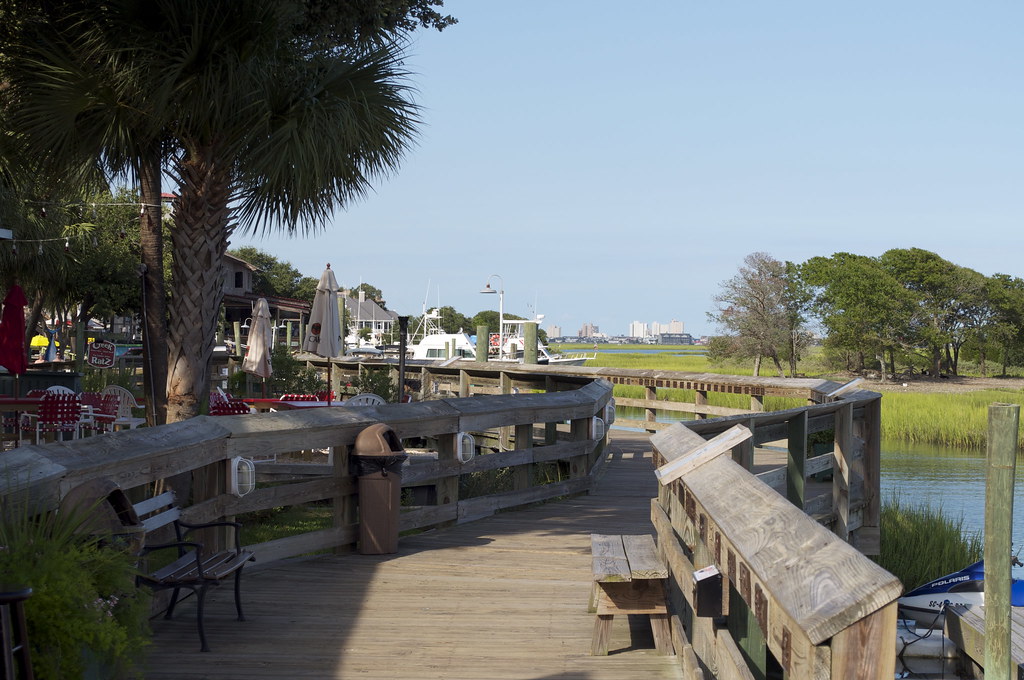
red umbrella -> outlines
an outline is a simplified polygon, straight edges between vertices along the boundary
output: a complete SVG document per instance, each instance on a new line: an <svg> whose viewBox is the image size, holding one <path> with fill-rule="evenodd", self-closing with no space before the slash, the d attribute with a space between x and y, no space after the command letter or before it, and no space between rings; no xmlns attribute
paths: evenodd
<svg viewBox="0 0 1024 680"><path fill-rule="evenodd" d="M14 284L9 290L3 302L3 310L0 319L0 365L4 366L11 374L18 375L25 373L27 366L27 361L25 345L25 327L24 310L27 300L20 286Z"/></svg>

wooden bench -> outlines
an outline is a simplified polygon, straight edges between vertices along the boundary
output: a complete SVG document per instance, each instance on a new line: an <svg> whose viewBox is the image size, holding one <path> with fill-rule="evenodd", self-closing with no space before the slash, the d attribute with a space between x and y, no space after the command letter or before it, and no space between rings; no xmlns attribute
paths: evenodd
<svg viewBox="0 0 1024 680"><path fill-rule="evenodd" d="M591 534L593 583L590 610L597 614L592 643L592 655L607 655L613 618L617 614L641 614L649 617L656 649L662 655L674 654L669 624L665 588L668 571L663 561L659 558L653 538L649 535L613 535Z"/></svg>
<svg viewBox="0 0 1024 680"><path fill-rule="evenodd" d="M241 525L236 522L215 522L200 524L190 524L180 520L181 510L176 506L174 492L168 491L131 506L146 536L163 527L173 525L176 541L152 545L146 540L139 554L146 555L162 549L175 549L177 556L171 563L137 577L137 583L157 591L172 590L170 602L166 610L165 618L171 620L181 589L193 590L197 598L197 623L202 652L209 651L203 624L205 594L208 588L219 585L230 576L234 576L234 595L238 621L245 621L240 598L240 578L244 564L255 559L253 552L242 550L239 537ZM196 530L216 527L234 527L234 549L211 551L205 549L202 543L189 539L189 534Z"/></svg>

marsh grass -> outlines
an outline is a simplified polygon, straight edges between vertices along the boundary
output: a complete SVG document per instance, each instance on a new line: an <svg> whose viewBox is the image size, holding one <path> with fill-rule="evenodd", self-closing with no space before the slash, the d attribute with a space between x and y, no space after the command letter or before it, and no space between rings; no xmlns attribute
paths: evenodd
<svg viewBox="0 0 1024 680"><path fill-rule="evenodd" d="M939 445L979 450L984 448L987 440L987 410L989 405L996 402L1020 403L1024 396L1024 390L997 389L963 393L907 393L885 392L882 401L882 439L886 440Z"/></svg>
<svg viewBox="0 0 1024 680"><path fill-rule="evenodd" d="M881 553L877 559L878 563L900 579L908 591L936 578L961 569L981 559L983 551L983 539L980 532L965 532L963 517L955 518L945 514L941 507L933 508L923 504L907 504L897 492L882 504L881 517Z"/></svg>

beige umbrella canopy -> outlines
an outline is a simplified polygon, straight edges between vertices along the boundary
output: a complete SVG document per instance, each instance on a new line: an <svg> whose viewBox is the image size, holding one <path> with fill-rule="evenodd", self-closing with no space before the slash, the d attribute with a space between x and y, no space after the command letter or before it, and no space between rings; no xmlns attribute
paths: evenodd
<svg viewBox="0 0 1024 680"><path fill-rule="evenodd" d="M253 318L248 337L248 348L242 363L242 370L268 380L272 374L271 351L273 329L271 325L269 306L265 298L259 298L253 311Z"/></svg>
<svg viewBox="0 0 1024 680"><path fill-rule="evenodd" d="M309 321L308 332L303 343L304 350L329 359L337 357L341 350L341 333L339 312L337 303L339 287L334 274L328 263L319 281L312 305ZM330 402L331 384L331 363L328 363L328 402Z"/></svg>

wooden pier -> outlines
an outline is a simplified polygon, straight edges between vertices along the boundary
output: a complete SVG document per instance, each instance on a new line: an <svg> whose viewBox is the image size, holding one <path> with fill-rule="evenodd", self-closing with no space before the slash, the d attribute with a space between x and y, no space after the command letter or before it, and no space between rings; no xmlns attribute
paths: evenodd
<svg viewBox="0 0 1024 680"><path fill-rule="evenodd" d="M318 511L323 521L250 546L259 562L243 576L243 599L249 621L235 621L229 588L208 598L205 619L211 652L201 654L190 602L179 607L174 621L155 620L146 678L579 678L669 678L743 680L785 672L792 680L892 678L897 583L868 560L878 549L880 395L822 380L791 380L663 372L469 364L422 367L419 402L212 417L42 446L24 446L7 453L0 464L0 499L43 513L57 509L68 493L94 480L113 480L126 491L143 491L166 480L191 480L191 505L183 508L185 521L202 522L284 507ZM657 655L647 615L612 626L607 656L591 656L596 620L588 610L592 582L590 534L657 534L658 551L668 570L669 624L675 656ZM360 433L383 424L417 453L404 473L397 553L379 556L354 554L363 527L358 475L351 465ZM649 419L626 424L646 432L610 431L613 383L645 387L650 412L660 405L657 389L692 390L695 421L665 430ZM722 577L717 613L707 616L693 598L694 570L709 567ZM229 477L236 458L255 458L259 486L247 496L234 495ZM707 406L708 393L740 395L750 408ZM783 410L764 412L764 397L789 397ZM327 451L323 461L294 462L293 453ZM211 548L233 537L219 534L200 539ZM655 467L670 464L676 476L655 475Z"/></svg>
<svg viewBox="0 0 1024 680"><path fill-rule="evenodd" d="M650 501L657 493L648 438L644 434L615 431L608 447L608 463L591 495L555 501L461 525L401 538L398 554L375 556L352 554L296 558L245 573L244 594L248 622L234 620L230 587L210 595L205 619L212 652L199 653L191 602L180 605L173 621L156 618L146 677L154 679L358 678L448 680L574 678L590 680L684 678L675 658L656 655L650 628L642 616L614 627L609 657L590 656L594 616L586 611L591 585L590 533L651 533Z"/></svg>

